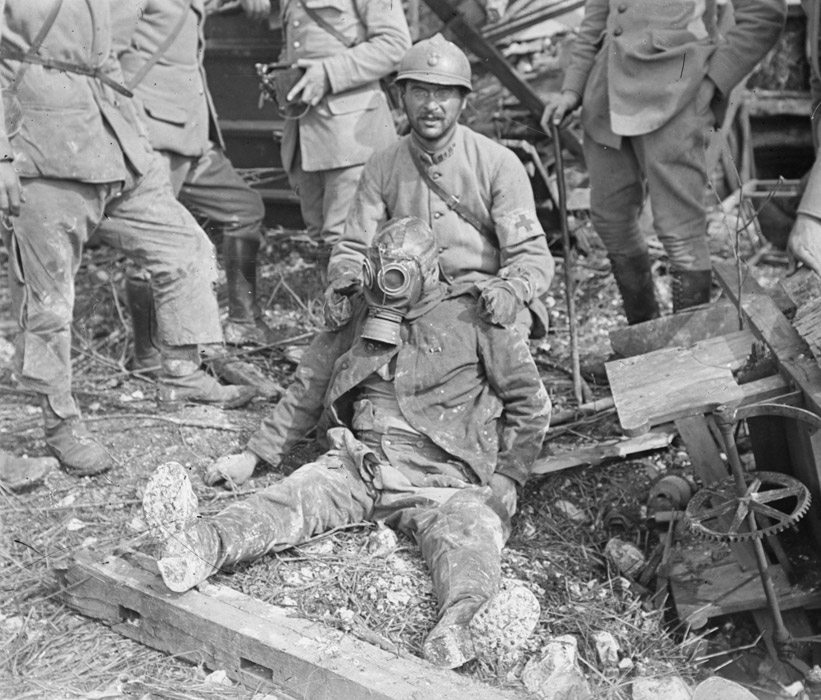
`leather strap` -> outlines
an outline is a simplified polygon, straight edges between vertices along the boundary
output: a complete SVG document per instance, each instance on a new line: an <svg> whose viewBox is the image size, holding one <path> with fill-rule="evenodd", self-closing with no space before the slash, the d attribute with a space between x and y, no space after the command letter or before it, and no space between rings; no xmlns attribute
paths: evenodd
<svg viewBox="0 0 821 700"><path fill-rule="evenodd" d="M130 79L126 84L126 88L133 91L142 81L150 71L165 54L179 35L184 25L191 7L193 0L188 0L185 5L181 14L172 30L166 37L151 56Z"/></svg>
<svg viewBox="0 0 821 700"><path fill-rule="evenodd" d="M475 214L459 201L459 197L450 193L433 179L422 161L417 149L410 143L408 143L411 158L419 173L429 187L445 202L449 209L453 210L462 218L488 239L492 240L496 238L495 227L480 216Z"/></svg>
<svg viewBox="0 0 821 700"><path fill-rule="evenodd" d="M306 0L298 0L303 9L309 17L328 33L335 37L338 41L350 49L358 43L355 38L350 40L326 20L315 10L307 5ZM356 6L354 1L354 6Z"/></svg>
<svg viewBox="0 0 821 700"><path fill-rule="evenodd" d="M37 64L51 69L83 75L95 78L119 93L127 97L133 97L133 93L125 87L114 80L97 67L93 67L61 61L56 59L47 59L36 54L26 53L5 47L0 50L0 57L18 61L28 64Z"/></svg>
<svg viewBox="0 0 821 700"><path fill-rule="evenodd" d="M63 0L55 0L43 24L24 55L27 57L32 57L37 56L42 44L53 26L59 12L63 4ZM7 90L15 93L28 69L28 64L33 63L34 61L23 59L16 59L21 61L22 63Z"/></svg>

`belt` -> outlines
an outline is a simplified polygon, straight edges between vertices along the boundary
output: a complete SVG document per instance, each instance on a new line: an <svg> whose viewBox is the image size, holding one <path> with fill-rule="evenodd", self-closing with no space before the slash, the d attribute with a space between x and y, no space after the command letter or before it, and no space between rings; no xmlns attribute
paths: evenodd
<svg viewBox="0 0 821 700"><path fill-rule="evenodd" d="M89 66L71 63L55 59L41 57L35 54L27 53L4 47L0 51L0 58L35 64L61 71L83 75L94 78L121 94L129 98L133 97L133 92L104 73L97 67L93 68Z"/></svg>

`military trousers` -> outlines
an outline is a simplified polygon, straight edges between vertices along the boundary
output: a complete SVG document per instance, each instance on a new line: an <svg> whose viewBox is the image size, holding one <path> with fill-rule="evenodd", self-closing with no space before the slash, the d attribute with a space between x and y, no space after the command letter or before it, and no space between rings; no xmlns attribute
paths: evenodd
<svg viewBox="0 0 821 700"><path fill-rule="evenodd" d="M281 551L334 528L367 520L380 521L414 538L418 543L431 573L441 612L458 602L469 600L477 606L499 591L501 579L501 550L510 532L509 516L489 488L465 482L458 487L414 486L415 475L387 464L347 429L335 428L328 432L331 449L284 479L241 502L232 505L207 522L215 526L221 541L220 566L256 559L268 553ZM454 484L452 475L446 482Z"/></svg>
<svg viewBox="0 0 821 700"><path fill-rule="evenodd" d="M647 193L651 204L655 231L667 254L673 270L711 270L705 202L708 179L706 164L707 134L715 121L708 101L694 99L669 121L657 130L640 136L622 137L620 148L606 147L596 142L587 134L584 140L584 151L590 178L591 222L610 255L634 257L647 251L647 243L639 226L639 218Z"/></svg>
<svg viewBox="0 0 821 700"><path fill-rule="evenodd" d="M172 185L180 201L200 220L212 225L225 236L258 241L260 237L260 231L265 212L262 196L240 176L227 156L215 143L209 142L208 148L201 156L187 157L168 151L160 151L168 164Z"/></svg>
<svg viewBox="0 0 821 700"><path fill-rule="evenodd" d="M353 200L364 165L360 164L349 167L310 172L303 169L299 150L297 147L293 163L288 173L289 182L299 198L301 213L309 236L316 242L329 248L333 246L342 235L349 208Z"/></svg>
<svg viewBox="0 0 821 700"><path fill-rule="evenodd" d="M71 389L71 338L75 293L75 278L81 263L83 248L93 234L96 239L121 250L150 273L155 299L159 340L171 347L223 342L214 287L216 279L215 250L203 230L174 196L163 159L155 153L144 175L124 182L98 184L47 178L22 179L25 201L20 214L3 227L4 242L10 254L9 276L13 313L22 331L17 335L15 360L22 385L29 390L48 395L66 395ZM91 319L73 319L82 329Z"/></svg>

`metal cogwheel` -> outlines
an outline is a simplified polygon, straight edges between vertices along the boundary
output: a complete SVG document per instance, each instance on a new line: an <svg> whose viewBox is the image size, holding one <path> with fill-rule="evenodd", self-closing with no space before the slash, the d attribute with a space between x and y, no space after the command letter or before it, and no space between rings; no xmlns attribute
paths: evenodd
<svg viewBox="0 0 821 700"><path fill-rule="evenodd" d="M685 514L689 527L697 534L724 541L739 541L761 538L780 532L799 520L808 510L811 499L810 491L798 479L778 472L755 471L744 474L745 494L739 497L735 478L730 478L696 493L688 503ZM748 517L750 511L756 516L756 528L750 531Z"/></svg>

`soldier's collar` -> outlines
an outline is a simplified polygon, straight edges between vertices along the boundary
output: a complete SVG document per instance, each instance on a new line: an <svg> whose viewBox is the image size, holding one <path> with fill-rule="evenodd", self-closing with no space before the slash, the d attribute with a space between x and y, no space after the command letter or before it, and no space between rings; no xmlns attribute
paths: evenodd
<svg viewBox="0 0 821 700"><path fill-rule="evenodd" d="M448 143L443 147L433 152L427 150L415 132L411 132L411 145L419 155L422 162L428 165L436 165L451 157L455 151L456 143L455 135L456 131L455 129Z"/></svg>

